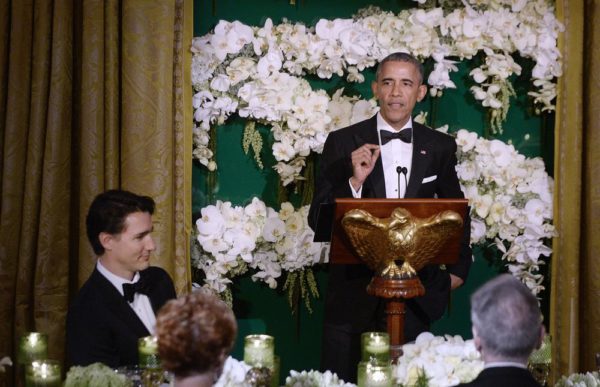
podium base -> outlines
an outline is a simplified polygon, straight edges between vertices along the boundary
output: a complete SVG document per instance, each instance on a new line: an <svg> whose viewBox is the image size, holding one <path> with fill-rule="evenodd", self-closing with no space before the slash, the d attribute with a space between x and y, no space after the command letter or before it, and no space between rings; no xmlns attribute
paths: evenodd
<svg viewBox="0 0 600 387"><path fill-rule="evenodd" d="M405 300L425 294L425 290L418 277L406 279L390 279L377 276L374 276L367 288L367 294L386 299L386 306L385 310L387 321L387 330L390 337L390 345L398 347L404 343L404 326ZM395 355L400 356L402 351L398 351Z"/></svg>
<svg viewBox="0 0 600 387"><path fill-rule="evenodd" d="M407 299L425 295L425 289L418 277L403 279L390 279L377 276L374 276L367 288L367 294L388 299L399 298Z"/></svg>

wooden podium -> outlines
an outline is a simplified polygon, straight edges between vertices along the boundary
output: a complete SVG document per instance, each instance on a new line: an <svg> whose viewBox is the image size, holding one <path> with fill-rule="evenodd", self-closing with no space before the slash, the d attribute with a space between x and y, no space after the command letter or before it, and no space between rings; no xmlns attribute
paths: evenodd
<svg viewBox="0 0 600 387"><path fill-rule="evenodd" d="M378 218L388 218L393 210L399 207L406 209L416 218L426 218L448 210L456 212L463 219L463 226L467 210L468 200L464 199L336 199L331 232L330 264L364 264L361 258L354 250L341 224L342 219L349 210L361 209ZM386 299L387 330L390 336L390 344L397 349L404 343L404 324L405 300L423 295L425 290L418 277L405 279L399 278L390 279L381 277L376 274L367 288L367 293ZM460 227L448 240L429 264L451 264L456 262L459 255L464 228ZM392 352L392 358L396 358L401 354Z"/></svg>

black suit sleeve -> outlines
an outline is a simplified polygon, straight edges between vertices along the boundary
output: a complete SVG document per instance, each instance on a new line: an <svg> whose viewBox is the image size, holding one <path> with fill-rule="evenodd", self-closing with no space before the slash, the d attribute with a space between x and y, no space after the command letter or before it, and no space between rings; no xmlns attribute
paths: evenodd
<svg viewBox="0 0 600 387"><path fill-rule="evenodd" d="M438 178L440 182L438 189L438 197L443 198L464 198L457 175L456 170L457 160L456 156L457 146L453 138L448 138L444 147L443 157L440 163L441 167Z"/></svg>
<svg viewBox="0 0 600 387"><path fill-rule="evenodd" d="M121 360L118 352L115 346L115 335L104 315L98 313L98 308L102 309L103 302L96 298L94 294L86 294L75 302L68 311L66 326L67 338L67 348L70 365L76 365L85 366L97 362L101 362L111 367L115 368L121 365Z"/></svg>
<svg viewBox="0 0 600 387"><path fill-rule="evenodd" d="M314 230L317 222L319 206L324 203L333 203L336 198L349 198L353 197L349 184L349 180L352 175L352 166L350 156L351 151L341 139L340 132L331 132L326 140L320 162L319 172L316 179L315 190L312 202L309 210L308 221L310 227Z"/></svg>
<svg viewBox="0 0 600 387"><path fill-rule="evenodd" d="M159 267L150 267L139 274L147 277L149 282L152 283L151 292L149 296L155 314L157 314L161 307L169 300L176 298L176 293L173 282L167 272L163 269Z"/></svg>
<svg viewBox="0 0 600 387"><path fill-rule="evenodd" d="M440 164L444 166L440 172L440 176L438 176L440 183L438 193L438 198L464 198L456 171L457 160L456 156L457 146L455 141L452 138L445 152L445 161ZM469 209L467 209L461 242L461 249L459 254L459 258L456 264L448 265L448 272L459 277L465 282L472 262L472 251L470 245L470 222Z"/></svg>

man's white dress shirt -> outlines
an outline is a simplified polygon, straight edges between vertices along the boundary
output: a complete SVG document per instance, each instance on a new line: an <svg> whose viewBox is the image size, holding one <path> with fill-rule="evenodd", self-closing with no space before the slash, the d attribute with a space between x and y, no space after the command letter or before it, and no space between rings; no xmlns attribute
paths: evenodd
<svg viewBox="0 0 600 387"><path fill-rule="evenodd" d="M143 323L150 333L152 335L156 334L155 333L156 318L149 299L145 294L135 293L133 302L128 303ZM111 272L101 264L100 259L97 262L97 269L119 292L122 296L124 295L123 288L123 283L132 284L138 281L140 277L139 273L136 273L132 281L127 280L116 275Z"/></svg>
<svg viewBox="0 0 600 387"><path fill-rule="evenodd" d="M384 130L396 133L400 132L389 125L383 118L380 113L377 113L377 127L380 150L380 155L383 167L386 191L386 198L404 198L411 171L412 163L413 142L409 143L405 143L399 139L393 139L381 146L381 138L380 131ZM350 187L354 198L362 198L362 186L357 190L355 190L349 180ZM401 130L412 128L412 119L410 116L408 122L403 126ZM407 169L406 175L397 173L397 167L403 167ZM398 193L398 188L400 191L400 196Z"/></svg>

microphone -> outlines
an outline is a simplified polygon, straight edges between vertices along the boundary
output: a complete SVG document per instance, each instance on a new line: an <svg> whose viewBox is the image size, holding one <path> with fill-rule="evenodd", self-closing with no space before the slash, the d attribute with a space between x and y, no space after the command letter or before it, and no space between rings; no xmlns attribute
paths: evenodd
<svg viewBox="0 0 600 387"><path fill-rule="evenodd" d="M396 171L398 175L398 188L397 190L398 194L398 198L401 198L400 190L401 180L401 174L405 175L404 176L405 183L405 187L407 187L407 173L408 171L406 167L397 166Z"/></svg>

